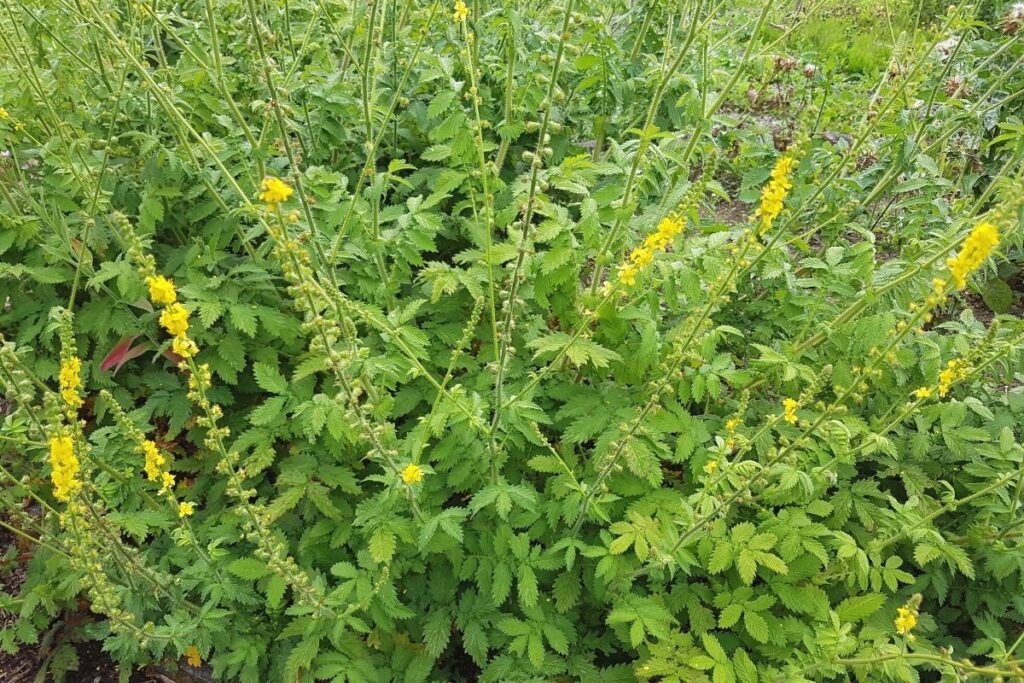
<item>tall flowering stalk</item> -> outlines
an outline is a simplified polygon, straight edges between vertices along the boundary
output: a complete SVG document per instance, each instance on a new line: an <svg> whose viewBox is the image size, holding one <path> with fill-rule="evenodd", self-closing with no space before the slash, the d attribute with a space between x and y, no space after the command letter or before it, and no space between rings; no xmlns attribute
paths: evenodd
<svg viewBox="0 0 1024 683"><path fill-rule="evenodd" d="M500 407L508 407L526 395L542 382L544 378L558 367L566 356L572 349L578 340L588 337L594 323L622 290L624 284L617 277L601 283L600 288L603 298L592 308L584 311L584 317L577 325L569 340L541 370L535 373L517 393L506 400ZM717 155L712 155L703 165L699 179L688 188L678 203L676 210L669 212L671 216L682 217L686 215L686 211L696 207L706 191L709 181L714 178L719 159ZM592 287L597 291L598 279L601 275L601 269L597 269Z"/></svg>
<svg viewBox="0 0 1024 683"><path fill-rule="evenodd" d="M175 477L170 468L170 455L161 449L155 442L148 438L142 430L134 424L124 409L111 393L103 389L101 395L113 414L120 431L134 443L136 453L142 457L144 471L148 480L159 487L159 495L165 499L183 520L195 512L195 503L179 501L175 492ZM190 533L191 528L185 521Z"/></svg>
<svg viewBox="0 0 1024 683"><path fill-rule="evenodd" d="M268 232L274 243L274 253L289 284L295 307L307 318L306 325L315 335L310 345L312 350L326 354L327 362L341 389L336 399L340 405L344 405L361 424L364 435L376 457L390 471L394 481L409 484L418 482L422 477L422 471L416 476L405 476L397 460L398 452L395 446L395 430L392 424L382 424L372 414L372 403L364 399L353 380L348 375L350 362L354 356L354 330L345 330L352 322L345 316L340 323L323 314L324 308L334 308L333 303L317 282L309 263L309 253L289 235L278 206L271 203L267 208L276 213L276 220L270 222ZM335 347L341 338L350 339L349 349L341 350ZM420 515L413 498L413 514ZM406 467L406 473L413 472Z"/></svg>
<svg viewBox="0 0 1024 683"><path fill-rule="evenodd" d="M596 478L583 497L572 530L573 535L577 534L584 523L594 498L601 493L609 476L620 467L621 458L639 431L647 415L657 410L662 400L672 392L679 372L679 367L685 356L692 337L685 340L680 336L676 336L669 346L669 350L659 364L655 379L647 383L643 390L647 400L635 412L632 419L619 425L619 435L611 444L611 451L603 460L598 468ZM690 209L696 207L713 175L714 169L713 164L684 194L675 210L659 222L659 226L636 251L643 252L634 263L632 258L620 267L617 282L605 287L607 301L618 288L627 284L628 275L635 276L639 271L626 270L627 278L623 278L623 268L629 268L631 263L639 268L641 263L646 267L656 251L664 250L685 227L684 214Z"/></svg>
<svg viewBox="0 0 1024 683"><path fill-rule="evenodd" d="M80 473L81 465L76 452L74 434L78 427L77 412L83 401L80 391L82 387L81 373L81 361L78 357L72 327L71 313L65 310L58 310L58 328L61 341L61 363L58 375L59 393L64 415L71 427L58 423L53 426L49 439L49 458L54 495L57 500L67 503L81 488Z"/></svg>
<svg viewBox="0 0 1024 683"><path fill-rule="evenodd" d="M761 203L752 218L757 226L744 230L737 241L728 247L732 262L727 272L720 274L714 279L707 303L698 315L684 320L676 330L682 339L677 346L678 360L683 361L710 324L710 317L719 306L728 303L738 277L752 265L747 256L749 252L765 249L758 238L771 227L774 220L783 209L783 201L792 187L791 175L796 165L795 151L776 160L769 181L763 189ZM736 430L740 423L741 412L727 422L725 444L727 452L735 447L737 439ZM784 401L782 418L791 424L797 421L796 411L800 404L796 400L789 398ZM802 134L793 149L798 149L804 140ZM715 460L708 475L718 468L719 462ZM745 409L745 398L741 403L741 408Z"/></svg>
<svg viewBox="0 0 1024 683"><path fill-rule="evenodd" d="M289 293L296 309L306 317L305 330L311 333L310 351L325 355L327 368L332 372L341 390L335 398L361 426L372 453L389 472L392 483L400 484L408 496L414 517L421 518L413 486L402 478L394 424L373 414L378 397L373 383L361 374L354 374L352 361L360 357L365 351L358 341L354 319L358 319L388 338L405 357L419 375L439 391L439 398L448 399L478 434L489 438L488 425L476 409L468 404L462 395L434 377L422 363L415 352L403 339L403 335L386 317L370 307L349 299L341 289L319 280L312 268L310 255L299 241L290 235L280 202L266 202L267 231L274 244L273 252L289 285Z"/></svg>
<svg viewBox="0 0 1024 683"><path fill-rule="evenodd" d="M198 346L189 336L189 310L179 302L176 288L173 281L156 271L155 261L151 255L146 253L127 220L120 216L119 221L125 235L129 237L129 254L136 263L140 274L147 286L150 301L158 307L163 307L158 322L172 337L171 347L173 352L183 359L188 360L198 353ZM166 496L175 503L180 518L194 514L194 503L178 503L174 493L175 477L170 470L169 456L165 455L154 442L148 439L137 430L128 428L130 423L118 405L114 412L121 426L137 444L137 452L143 456L144 470L148 479L160 485L160 494Z"/></svg>
<svg viewBox="0 0 1024 683"><path fill-rule="evenodd" d="M763 187L759 206L754 215L758 222L758 231L761 235L771 229L774 221L782 211L784 201L792 187L790 178L795 162L794 157L786 155L779 158L770 174L769 182Z"/></svg>
<svg viewBox="0 0 1024 683"><path fill-rule="evenodd" d="M998 228L994 224L987 221L983 221L977 224L965 240L959 252L946 262L956 287L960 289L965 288L967 278L970 274L977 270L988 257L999 241L1000 237Z"/></svg>
<svg viewBox="0 0 1024 683"><path fill-rule="evenodd" d="M238 499L243 513L245 538L256 546L255 556L266 563L269 569L293 588L299 600L311 608L317 616L337 616L336 612L328 606L321 583L312 580L288 553L287 547L265 524L270 518L266 510L254 501L255 490L244 487L245 469L238 467L239 453L226 449L225 440L230 434L230 429L219 424L224 411L207 397L212 384L212 374L208 365L195 362L200 347L188 336L188 311L177 299L172 282L156 272L155 259L147 252L130 222L124 215L116 214L115 222L127 246L128 255L149 287L151 300L163 309L160 316L160 324L172 337L172 348L182 359L177 368L188 376L188 397L201 411L196 424L207 429L204 445L219 456L217 470L228 478L227 492ZM146 459L147 476L151 473L163 484L171 480L165 477L161 453L148 446L145 438L139 448ZM290 193L271 185L263 190L272 193L271 198L278 202L286 200ZM195 512L193 502L178 503L178 517L187 518Z"/></svg>
<svg viewBox="0 0 1024 683"><path fill-rule="evenodd" d="M43 398L49 403L55 395L61 410L50 410L54 418L48 434L49 456L54 498L67 506L56 514L63 532L58 539L73 568L81 572L83 587L94 611L108 617L115 631L130 635L140 642L167 639L154 631L152 624L140 624L137 615L122 606L121 593L126 590L137 591L136 580L140 579L177 604L184 604L180 595L169 589L170 578L147 566L137 549L124 543L120 531L111 527L104 513L104 500L96 496L92 482L93 462L89 456L90 447L78 418L78 410L83 404L81 369L73 332L73 317L68 309L54 309L61 345L61 367L58 375L59 391ZM119 573L128 586L120 585ZM107 568L108 563L116 567L116 572Z"/></svg>

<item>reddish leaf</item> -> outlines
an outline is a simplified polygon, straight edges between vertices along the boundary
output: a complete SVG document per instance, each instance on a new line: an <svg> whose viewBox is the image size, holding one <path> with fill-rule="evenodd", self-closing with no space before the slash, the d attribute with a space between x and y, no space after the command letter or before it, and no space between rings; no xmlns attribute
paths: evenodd
<svg viewBox="0 0 1024 683"><path fill-rule="evenodd" d="M128 361L141 355L145 352L147 346L144 342L132 348L132 344L138 335L124 337L120 340L102 362L100 368L103 371L109 371L112 367L114 374Z"/></svg>
<svg viewBox="0 0 1024 683"><path fill-rule="evenodd" d="M171 349L166 349L163 354L163 356L172 362L176 366L184 360L186 360L181 356L175 353Z"/></svg>

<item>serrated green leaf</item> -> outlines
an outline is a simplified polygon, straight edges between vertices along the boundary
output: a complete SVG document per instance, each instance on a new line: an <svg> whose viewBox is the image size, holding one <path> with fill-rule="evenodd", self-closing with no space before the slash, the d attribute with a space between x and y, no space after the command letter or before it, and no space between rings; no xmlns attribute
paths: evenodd
<svg viewBox="0 0 1024 683"><path fill-rule="evenodd" d="M241 578L251 580L259 579L266 575L269 571L265 563L254 558L239 558L228 564L227 569L233 574Z"/></svg>
<svg viewBox="0 0 1024 683"><path fill-rule="evenodd" d="M273 366L268 363L257 362L253 364L253 371L257 383L262 389L278 394L286 393L288 388L288 383L284 376L280 373L277 367Z"/></svg>

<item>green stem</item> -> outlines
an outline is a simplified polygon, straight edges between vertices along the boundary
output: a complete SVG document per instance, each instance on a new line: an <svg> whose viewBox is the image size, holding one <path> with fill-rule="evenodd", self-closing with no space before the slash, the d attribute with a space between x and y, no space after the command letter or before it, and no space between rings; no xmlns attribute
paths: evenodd
<svg viewBox="0 0 1024 683"><path fill-rule="evenodd" d="M615 222L594 257L595 267L590 289L591 296L596 295L601 282L604 269L602 260L617 238L619 233L633 213L631 205L632 193L640 165L651 143L652 126L666 89L672 78L680 67L697 35L697 29L701 22L701 10L703 6L703 0L697 0L687 37L678 54L660 80L648 108L637 151L634 153ZM761 16L766 16L769 6L767 2Z"/></svg>
<svg viewBox="0 0 1024 683"><path fill-rule="evenodd" d="M551 116L553 99L566 44L569 37L569 25L575 0L567 0L554 61L551 70L545 99L542 105L543 113L535 149L531 162L529 189L516 258L506 301L506 310L499 342L499 348L495 387L495 408L490 430L494 434L500 423L502 404L502 392L509 347L511 346L511 332L516 300L526 254L526 244L535 209L540 169L543 165L543 159Z"/></svg>
<svg viewBox="0 0 1024 683"><path fill-rule="evenodd" d="M503 124L506 129L501 141L494 163L496 171L500 171L504 164L505 157L510 143L510 130L513 108L513 98L514 70L516 53L513 11L510 3L506 3L506 18L508 30L506 37L506 71L504 95L504 113Z"/></svg>
<svg viewBox="0 0 1024 683"><path fill-rule="evenodd" d="M945 513L967 504L1004 486L1016 477L1020 477L1024 471L1024 467L1022 469L1002 477L993 483L966 497L946 504L895 534L884 540L876 542L871 546L873 550L881 551L905 537L908 533L927 523Z"/></svg>
<svg viewBox="0 0 1024 683"><path fill-rule="evenodd" d="M394 93L389 107L383 119L383 124L367 152L365 161L352 192L352 198L343 220L333 240L331 249L326 263L333 267L345 236L348 234L349 224L355 212L361 190L367 178L373 174L375 155L387 129L387 125L395 111L406 82L418 58L426 38L429 34L428 30L423 30L414 48L412 56ZM425 23L430 24L439 6L439 0L434 0Z"/></svg>
<svg viewBox="0 0 1024 683"><path fill-rule="evenodd" d="M1008 668L979 667L963 660L955 660L937 655L905 652L860 658L836 659L834 662L849 666L867 666L892 661L900 660L932 663L949 667L958 671L978 674L995 677L1012 676L1015 672L1014 668L1024 664L1024 660L1004 662Z"/></svg>

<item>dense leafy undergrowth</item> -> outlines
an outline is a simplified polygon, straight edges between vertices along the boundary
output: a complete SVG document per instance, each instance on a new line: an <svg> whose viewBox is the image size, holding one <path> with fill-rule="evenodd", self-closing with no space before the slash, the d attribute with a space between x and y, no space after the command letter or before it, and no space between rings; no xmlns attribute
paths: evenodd
<svg viewBox="0 0 1024 683"><path fill-rule="evenodd" d="M96 639L125 667L181 660L237 681L885 681L1024 680L1024 480L1021 293L1024 7L871 3L636 2L465 3L310 0L161 3L59 0L4 4L0 74L0 318L2 526L20 537L0 566L28 565L20 595L0 594L0 607L14 615L0 634L5 651L41 641L47 672L58 678L76 662L61 633Z"/></svg>

